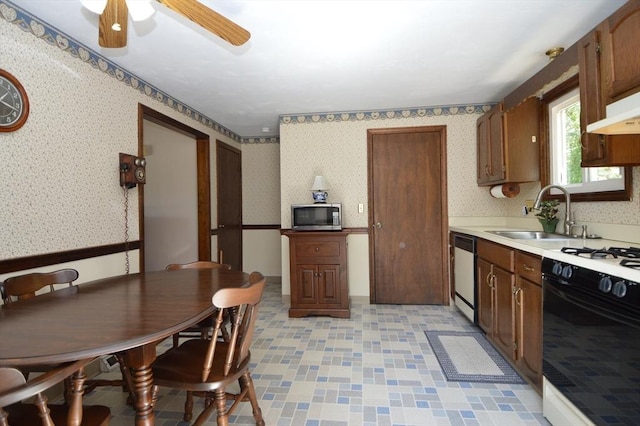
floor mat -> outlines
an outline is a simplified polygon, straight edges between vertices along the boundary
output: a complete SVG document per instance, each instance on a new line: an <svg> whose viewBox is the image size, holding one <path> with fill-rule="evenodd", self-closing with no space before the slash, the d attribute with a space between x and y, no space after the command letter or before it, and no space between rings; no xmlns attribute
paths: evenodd
<svg viewBox="0 0 640 426"><path fill-rule="evenodd" d="M497 383L522 384L526 383L510 365L486 339L483 333L479 332L424 331L428 340L439 362L448 381L476 382Z"/></svg>

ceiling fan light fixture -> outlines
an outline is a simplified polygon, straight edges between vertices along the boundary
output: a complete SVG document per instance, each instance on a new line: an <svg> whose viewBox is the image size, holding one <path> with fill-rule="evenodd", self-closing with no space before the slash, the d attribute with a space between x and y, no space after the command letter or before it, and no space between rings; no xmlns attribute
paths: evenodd
<svg viewBox="0 0 640 426"><path fill-rule="evenodd" d="M150 18L155 13L155 9L151 4L152 0L127 0L126 2L131 19L136 22L143 21ZM81 4L90 11L99 15L103 13L107 4L107 0L80 0ZM121 31L114 28L113 29L117 31Z"/></svg>
<svg viewBox="0 0 640 426"><path fill-rule="evenodd" d="M102 14L106 6L107 2L107 0L82 0L80 1L81 5L90 11L97 14Z"/></svg>
<svg viewBox="0 0 640 426"><path fill-rule="evenodd" d="M143 21L150 18L155 12L155 10L151 3L152 0L127 0L127 6L132 20L136 22Z"/></svg>

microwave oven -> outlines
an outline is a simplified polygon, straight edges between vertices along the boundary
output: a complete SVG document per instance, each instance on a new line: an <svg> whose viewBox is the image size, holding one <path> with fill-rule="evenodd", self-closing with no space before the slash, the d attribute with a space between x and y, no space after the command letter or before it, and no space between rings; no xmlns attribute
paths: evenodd
<svg viewBox="0 0 640 426"><path fill-rule="evenodd" d="M316 204L299 204L291 205L291 222L292 230L299 231L338 231L342 229L342 219L341 204L336 204L318 203Z"/></svg>

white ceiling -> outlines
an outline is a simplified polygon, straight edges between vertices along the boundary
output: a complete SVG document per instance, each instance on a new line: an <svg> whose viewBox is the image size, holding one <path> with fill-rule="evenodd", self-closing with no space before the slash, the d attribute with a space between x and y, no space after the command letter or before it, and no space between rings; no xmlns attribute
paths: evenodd
<svg viewBox="0 0 640 426"><path fill-rule="evenodd" d="M145 22L129 22L128 46L121 49L105 49L98 46L98 16L83 8L78 0L10 0L15 4L103 56L242 137L278 135L278 118L280 114L352 111L476 104L497 102L549 62L544 52L554 46L568 47L623 4L625 0L353 0L237 0L204 0L200 1L251 32L251 40L243 46L234 47L158 3L152 3L157 12ZM270 127L270 132L262 133L262 127Z"/></svg>

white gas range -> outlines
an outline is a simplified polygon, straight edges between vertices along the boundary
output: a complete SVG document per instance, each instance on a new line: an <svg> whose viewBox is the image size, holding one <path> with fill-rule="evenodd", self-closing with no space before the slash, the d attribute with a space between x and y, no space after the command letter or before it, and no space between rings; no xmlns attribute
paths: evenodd
<svg viewBox="0 0 640 426"><path fill-rule="evenodd" d="M552 259L579 267L633 281L640 281L640 244L634 245L629 243L606 240L579 240L577 241L571 241L566 245L561 248L548 250L543 250L543 257ZM582 245L579 241L583 241Z"/></svg>

